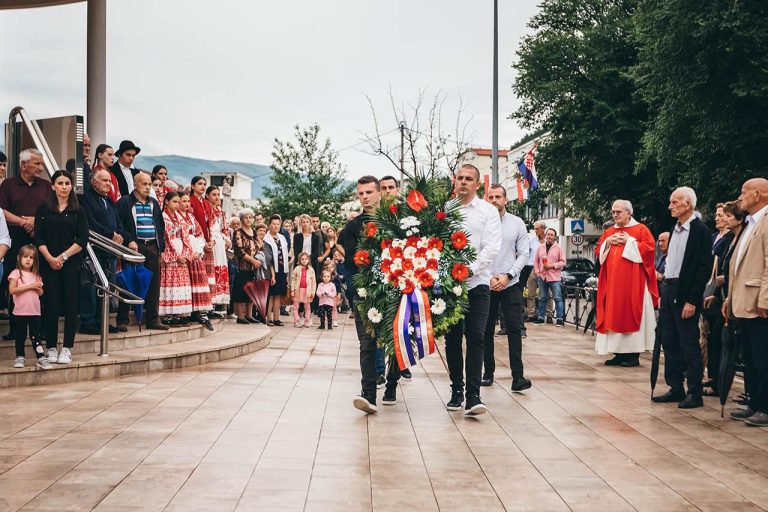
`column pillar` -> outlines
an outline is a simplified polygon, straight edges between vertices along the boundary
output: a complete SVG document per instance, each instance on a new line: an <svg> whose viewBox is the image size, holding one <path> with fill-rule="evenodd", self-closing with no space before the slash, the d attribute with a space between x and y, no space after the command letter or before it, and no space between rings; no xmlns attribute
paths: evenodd
<svg viewBox="0 0 768 512"><path fill-rule="evenodd" d="M87 110L86 121L87 131L91 137L93 148L106 141L106 21L107 0L87 0Z"/></svg>

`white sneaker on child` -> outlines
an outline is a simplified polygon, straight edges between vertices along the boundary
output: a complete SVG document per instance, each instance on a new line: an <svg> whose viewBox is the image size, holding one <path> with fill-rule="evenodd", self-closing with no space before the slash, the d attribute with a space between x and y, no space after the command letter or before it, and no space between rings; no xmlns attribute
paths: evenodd
<svg viewBox="0 0 768 512"><path fill-rule="evenodd" d="M68 364L72 362L72 358L71 353L69 348L64 347L61 352L58 358L57 363L60 364Z"/></svg>
<svg viewBox="0 0 768 512"><path fill-rule="evenodd" d="M334 321L333 323L333 327L339 327L339 325L337 321Z"/></svg>
<svg viewBox="0 0 768 512"><path fill-rule="evenodd" d="M44 370L48 370L52 368L51 364L47 357L42 357L37 359L37 367L38 367Z"/></svg>
<svg viewBox="0 0 768 512"><path fill-rule="evenodd" d="M58 359L58 352L56 348L55 347L53 348L49 348L48 351L48 355L47 357L50 363L56 363Z"/></svg>
<svg viewBox="0 0 768 512"><path fill-rule="evenodd" d="M25 357L16 357L13 366L13 368L24 368L25 364Z"/></svg>

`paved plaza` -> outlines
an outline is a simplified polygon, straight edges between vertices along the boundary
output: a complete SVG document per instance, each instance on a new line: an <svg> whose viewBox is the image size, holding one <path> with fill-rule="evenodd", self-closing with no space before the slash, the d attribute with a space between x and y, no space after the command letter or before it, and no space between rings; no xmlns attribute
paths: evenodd
<svg viewBox="0 0 768 512"><path fill-rule="evenodd" d="M399 389L397 406L379 406L379 415L366 416L351 407L351 398L360 390L357 342L352 321L344 318L345 325L331 332L287 327L277 330L268 348L233 360L181 370L118 379L0 390L0 510L197 511L460 511L556 511L577 510L622 511L747 511L768 509L768 431L720 418L717 400L706 397L706 408L688 411L649 402L648 360L639 368L607 368L592 350L593 338L575 332L573 327L531 326L524 344L524 362L534 387L525 394L511 394L504 339L497 337L497 384L482 391L490 413L472 420L443 408L450 394L446 372L439 356L430 356Z"/></svg>

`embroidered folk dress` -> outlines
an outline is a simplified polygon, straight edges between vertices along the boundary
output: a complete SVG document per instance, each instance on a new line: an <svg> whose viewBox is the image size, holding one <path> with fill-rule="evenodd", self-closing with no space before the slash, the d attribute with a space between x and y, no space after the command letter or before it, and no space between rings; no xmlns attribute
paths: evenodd
<svg viewBox="0 0 768 512"><path fill-rule="evenodd" d="M225 245L225 237L229 240L230 232L226 222L224 211L221 207L214 207L210 227L210 236L214 243L212 254L213 260L211 294L213 304L229 304L230 298L228 267L228 263Z"/></svg>
<svg viewBox="0 0 768 512"><path fill-rule="evenodd" d="M165 224L165 248L161 256L160 267L161 271L160 280L159 315L189 315L192 311L192 288L190 282L190 274L186 263L182 263L177 260L181 257L190 259L192 255L187 232L178 215L164 212L163 217Z"/></svg>
<svg viewBox="0 0 768 512"><path fill-rule="evenodd" d="M187 265L189 270L192 292L192 307L193 311L208 311L212 309L210 290L208 278L203 260L199 253L196 253L194 238L201 239L203 235L202 230L200 226L189 210L186 214L179 214L179 216L188 236L189 243L192 250L192 257L187 260Z"/></svg>

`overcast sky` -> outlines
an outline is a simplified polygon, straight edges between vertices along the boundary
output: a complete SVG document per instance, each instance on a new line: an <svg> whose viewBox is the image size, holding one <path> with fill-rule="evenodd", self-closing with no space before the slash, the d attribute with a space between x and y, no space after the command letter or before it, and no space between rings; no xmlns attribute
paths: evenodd
<svg viewBox="0 0 768 512"><path fill-rule="evenodd" d="M372 118L364 94L370 95L377 107L383 132L397 127L389 112L387 90L391 86L398 101L414 101L419 88L445 92L450 99L443 115L455 118L456 97L461 94L471 121L472 143L490 147L492 106L492 0L284 0L277 2L242 0L108 0L107 126L109 142L116 147L122 138L132 139L147 154L169 154L270 164L273 137L290 138L293 125L318 122L337 150L359 143L362 132L372 132ZM86 113L86 5L81 3L51 8L0 11L0 114L3 118L16 104L24 106L34 118ZM515 78L511 65L528 20L536 11L537 0L500 1L500 147L507 147L524 134L507 116L518 105L510 86ZM340 152L352 178L367 173L382 175L393 170L386 161L360 152L362 145Z"/></svg>

